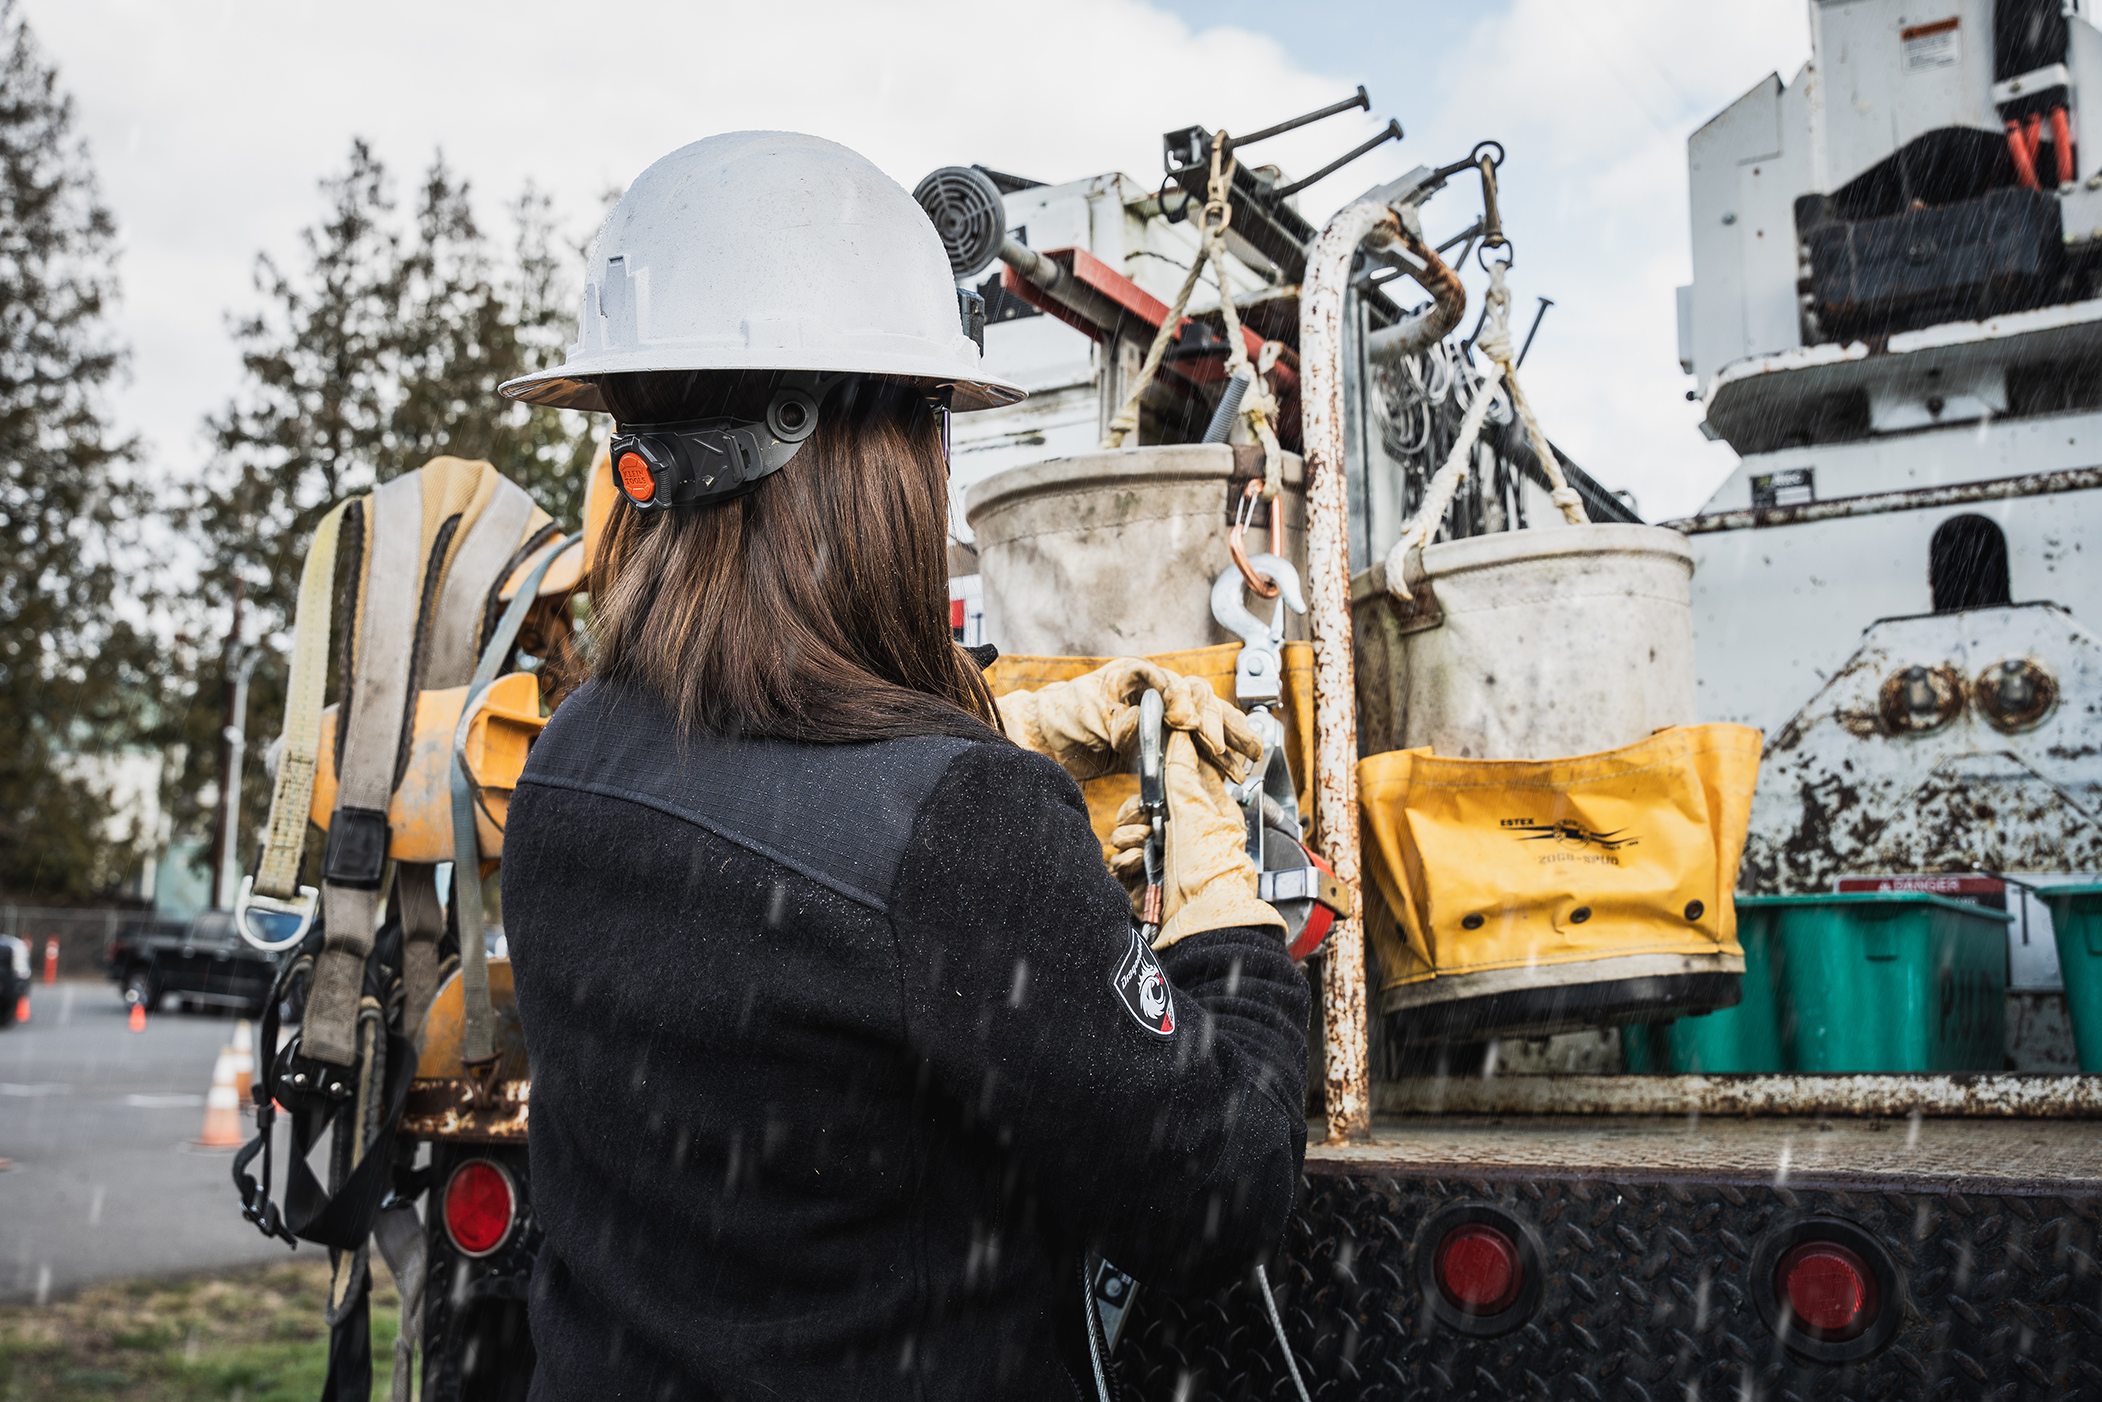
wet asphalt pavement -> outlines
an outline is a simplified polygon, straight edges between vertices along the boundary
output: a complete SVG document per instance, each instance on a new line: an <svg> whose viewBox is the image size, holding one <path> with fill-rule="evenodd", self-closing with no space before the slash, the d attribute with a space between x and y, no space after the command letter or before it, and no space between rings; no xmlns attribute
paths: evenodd
<svg viewBox="0 0 2102 1402"><path fill-rule="evenodd" d="M108 984L62 983L34 988L31 1022L0 1030L0 1157L14 1161L0 1176L0 1302L62 1295L94 1281L117 1276L182 1274L275 1259L287 1251L244 1221L230 1176L231 1150L194 1150L217 1054L234 1036L234 1017L164 1010L150 1017L144 1032L132 1033L116 991Z"/></svg>

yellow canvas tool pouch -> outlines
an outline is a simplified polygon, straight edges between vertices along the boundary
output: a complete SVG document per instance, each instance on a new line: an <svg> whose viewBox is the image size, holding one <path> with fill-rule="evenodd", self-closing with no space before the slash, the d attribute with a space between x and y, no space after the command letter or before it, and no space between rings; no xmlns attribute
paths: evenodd
<svg viewBox="0 0 2102 1402"><path fill-rule="evenodd" d="M1283 677L1280 716L1287 738L1287 759L1298 789L1300 814L1311 815L1313 650L1309 642L1295 641L1282 644ZM1108 664L1113 658L1015 655L1001 655L984 674L995 697L1077 678ZM1243 646L1237 642L1200 649L1151 656L1144 659L1180 675L1203 678L1221 699L1233 704L1236 660ZM1109 840L1118 808L1138 791L1135 770L1105 775L1081 784L1092 827L1103 847L1105 864L1111 855Z"/></svg>
<svg viewBox="0 0 2102 1402"><path fill-rule="evenodd" d="M389 803L387 856L396 862L427 864L454 860L454 828L451 803L451 758L461 710L470 686L422 691L417 697L412 745L407 768ZM487 866L500 857L508 802L533 742L544 727L537 676L519 671L499 678L484 691L466 731L465 756L474 794L481 861ZM337 707L321 711L321 736L310 817L325 831L335 810L338 787L333 746L326 741L335 733Z"/></svg>
<svg viewBox="0 0 2102 1402"><path fill-rule="evenodd" d="M1594 755L1539 761L1458 759L1435 756L1428 748L1371 755L1358 766L1367 864L1394 918L1369 922L1387 989L1446 976L1638 955L1721 955L1741 959L1732 901L1761 751L1761 731L1736 724L1668 728L1637 744Z"/></svg>

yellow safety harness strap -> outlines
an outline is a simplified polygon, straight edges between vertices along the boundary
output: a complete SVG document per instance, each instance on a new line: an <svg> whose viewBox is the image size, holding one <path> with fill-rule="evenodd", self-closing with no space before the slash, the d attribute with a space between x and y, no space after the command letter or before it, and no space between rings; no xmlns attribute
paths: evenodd
<svg viewBox="0 0 2102 1402"><path fill-rule="evenodd" d="M474 814L474 784L465 753L468 734L480 701L493 682L536 598L541 581L568 541L582 539L580 534L569 537L560 548L546 553L522 584L507 607L482 654L463 705L454 740L452 771L452 813L455 834L453 887L456 903L463 998L463 1064L492 1074L495 1062L494 1017L489 990L482 916L479 836Z"/></svg>
<svg viewBox="0 0 2102 1402"><path fill-rule="evenodd" d="M342 516L351 502L343 502L326 514L317 527L306 558L297 602L294 645L280 755L262 858L255 875L254 890L264 895L285 900L297 895L319 753L321 713L330 644L335 564Z"/></svg>

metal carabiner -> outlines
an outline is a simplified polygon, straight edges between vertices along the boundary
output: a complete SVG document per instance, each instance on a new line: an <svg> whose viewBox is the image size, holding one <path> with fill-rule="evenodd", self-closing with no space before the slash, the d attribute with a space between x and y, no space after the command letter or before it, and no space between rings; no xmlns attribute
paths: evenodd
<svg viewBox="0 0 2102 1402"><path fill-rule="evenodd" d="M1229 554L1249 590L1266 599L1278 598L1280 587L1275 578L1257 570L1246 551L1244 537L1252 518L1254 504L1264 488L1261 479L1251 479L1244 490L1241 501L1237 504L1235 519L1228 533ZM1272 553L1267 558L1275 557L1282 517L1279 503L1272 503Z"/></svg>
<svg viewBox="0 0 2102 1402"><path fill-rule="evenodd" d="M1158 932L1163 919L1165 832L1167 816L1164 764L1164 699L1157 689L1147 688L1139 704L1138 753L1139 796L1141 812L1151 827L1143 849L1145 881L1141 918L1144 939L1149 945Z"/></svg>

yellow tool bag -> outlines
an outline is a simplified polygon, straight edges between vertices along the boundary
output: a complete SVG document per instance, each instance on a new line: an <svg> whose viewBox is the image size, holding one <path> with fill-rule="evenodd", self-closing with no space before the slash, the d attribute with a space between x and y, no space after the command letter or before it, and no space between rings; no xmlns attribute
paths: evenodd
<svg viewBox="0 0 2102 1402"><path fill-rule="evenodd" d="M453 758L461 711L472 688L463 686L418 693L410 759L388 804L388 859L403 863L437 863L455 860L456 821L452 809ZM480 692L461 747L473 795L480 861L486 873L500 859L508 802L533 742L545 725L537 676L516 671L499 677ZM313 825L327 832L339 796L333 745L325 742L337 729L338 706L332 705L321 711L321 731L310 816Z"/></svg>
<svg viewBox="0 0 2102 1402"><path fill-rule="evenodd" d="M1302 640L1281 644L1283 671L1279 714L1287 739L1287 760L1297 788L1300 814L1313 814L1311 787L1313 743L1313 665L1311 644ZM1114 658L1001 655L984 675L995 697L1074 679L1105 665ZM1244 644L1235 642L1199 649L1150 656L1144 659L1180 675L1203 678L1222 700L1235 705L1235 665ZM1118 808L1138 791L1136 773L1122 770L1081 783L1092 826L1103 847L1105 863L1110 857L1109 838Z"/></svg>
<svg viewBox="0 0 2102 1402"><path fill-rule="evenodd" d="M1402 1041L1477 1040L1491 1036L1530 1036L1735 1004L1743 965L1732 901L1762 746L1761 731L1743 725L1716 724L1665 729L1637 744L1598 754L1550 760L1489 760L1439 757L1426 748L1371 755L1358 766L1367 865L1388 908L1367 926L1383 971L1381 1001Z"/></svg>

